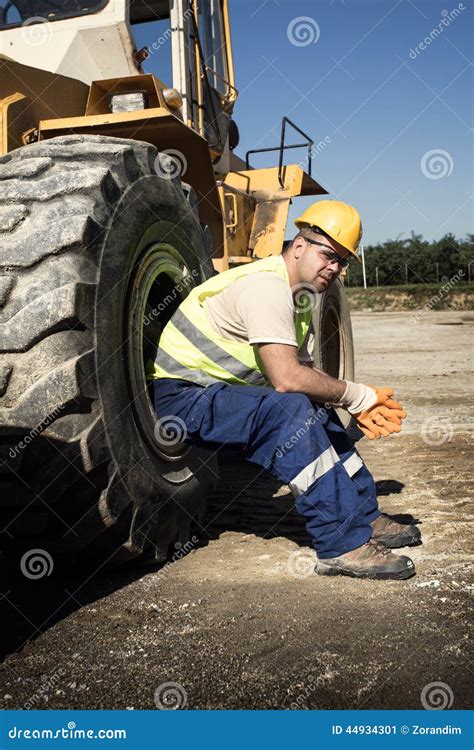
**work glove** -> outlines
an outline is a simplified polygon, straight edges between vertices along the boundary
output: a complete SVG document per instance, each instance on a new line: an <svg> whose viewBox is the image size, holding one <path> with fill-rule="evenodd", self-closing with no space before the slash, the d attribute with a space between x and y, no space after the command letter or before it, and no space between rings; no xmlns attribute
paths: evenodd
<svg viewBox="0 0 474 750"><path fill-rule="evenodd" d="M386 437L393 433L401 431L401 420L406 417L406 413L398 402L391 398L393 392L393 388L378 388L374 386L367 386L346 380L346 389L339 405L345 408L355 417L358 427L368 439L377 439L382 436Z"/></svg>

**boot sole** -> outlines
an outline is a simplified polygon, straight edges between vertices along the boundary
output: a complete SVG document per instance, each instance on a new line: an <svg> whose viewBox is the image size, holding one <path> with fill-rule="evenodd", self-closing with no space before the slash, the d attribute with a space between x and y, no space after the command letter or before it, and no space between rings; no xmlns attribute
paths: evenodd
<svg viewBox="0 0 474 750"><path fill-rule="evenodd" d="M362 579L383 580L403 580L411 577L416 574L415 567L398 571L362 572L350 571L350 570L322 564L318 562L314 570L316 574L320 575L329 576L344 575L350 577Z"/></svg>

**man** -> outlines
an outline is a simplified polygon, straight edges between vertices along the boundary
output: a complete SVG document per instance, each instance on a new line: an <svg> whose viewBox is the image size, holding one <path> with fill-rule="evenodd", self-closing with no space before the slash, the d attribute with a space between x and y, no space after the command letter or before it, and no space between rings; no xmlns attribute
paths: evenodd
<svg viewBox="0 0 474 750"><path fill-rule="evenodd" d="M306 519L306 526L317 554L316 573L326 575L340 574L377 579L405 579L416 573L410 558L393 554L390 549L420 542L420 531L415 525L400 525L378 510L374 479L362 462L332 406L344 407L357 421L360 428L370 440L400 431L405 412L391 397L394 391L336 379L307 364L311 325L311 297L326 290L337 278L351 256L357 254L362 231L359 214L351 205L326 199L311 206L295 223L299 232L283 253L220 273L191 291L163 330L155 363L154 400L158 418L173 416L185 426L184 442L216 449L225 445L239 448L244 458L269 470L277 479L288 484L295 497L296 510Z"/></svg>

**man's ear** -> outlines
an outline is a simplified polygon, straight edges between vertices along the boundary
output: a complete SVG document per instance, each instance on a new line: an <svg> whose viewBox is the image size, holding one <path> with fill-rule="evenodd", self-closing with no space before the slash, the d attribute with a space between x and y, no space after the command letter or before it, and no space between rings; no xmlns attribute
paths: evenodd
<svg viewBox="0 0 474 750"><path fill-rule="evenodd" d="M294 257L297 258L301 257L302 252L304 247L304 239L301 237L296 237L292 244Z"/></svg>

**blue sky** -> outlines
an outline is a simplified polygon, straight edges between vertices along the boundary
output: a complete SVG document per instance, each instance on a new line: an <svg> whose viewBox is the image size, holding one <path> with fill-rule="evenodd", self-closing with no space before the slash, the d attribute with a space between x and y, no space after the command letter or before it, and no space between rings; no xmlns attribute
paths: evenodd
<svg viewBox="0 0 474 750"><path fill-rule="evenodd" d="M406 238L412 230L434 240L450 230L459 237L474 231L472 195L474 191L473 137L473 0L460 3L447 0L230 0L236 85L240 93L234 112L242 138L236 152L243 156L248 149L278 145L281 117L285 114L318 142L327 140L313 160L313 175L333 197L355 204L362 215L365 245L401 235ZM298 197L291 208L286 236L293 235L292 221L312 199ZM304 162L305 152L294 150L289 161ZM254 166L269 166L272 162L266 156L254 160ZM430 43L419 46L431 34Z"/></svg>

